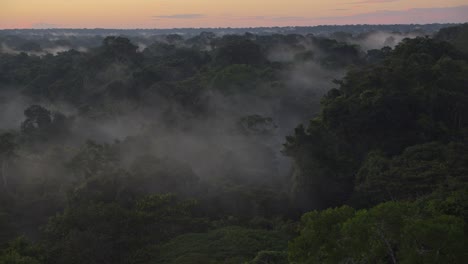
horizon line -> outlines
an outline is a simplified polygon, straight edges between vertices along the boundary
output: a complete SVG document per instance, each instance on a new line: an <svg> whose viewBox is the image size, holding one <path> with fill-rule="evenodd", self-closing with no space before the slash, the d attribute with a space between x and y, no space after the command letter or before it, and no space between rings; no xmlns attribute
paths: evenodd
<svg viewBox="0 0 468 264"><path fill-rule="evenodd" d="M423 23L400 23L360 24L324 24L305 26L296 26L292 25L288 26L272 26L250 27L194 27L154 28L103 28L99 27L93 28L67 27L37 28L0 28L0 31L11 30L69 30L165 30L198 29L251 29L274 28L310 28L314 27L335 26L390 26L394 25L399 26L407 26L414 25L412 26L435 25L457 25L468 24L468 21L464 22L451 22L443 23L445 22Z"/></svg>

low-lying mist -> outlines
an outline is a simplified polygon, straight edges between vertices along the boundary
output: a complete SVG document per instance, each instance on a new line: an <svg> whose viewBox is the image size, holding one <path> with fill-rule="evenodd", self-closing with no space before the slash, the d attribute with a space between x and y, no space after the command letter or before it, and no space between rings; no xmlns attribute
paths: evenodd
<svg viewBox="0 0 468 264"><path fill-rule="evenodd" d="M282 154L285 137L292 134L298 124L305 124L319 113L320 98L335 86L334 80L342 78L347 68L365 63L367 54L354 45L322 37L297 35L256 36L251 34L218 36L206 33L190 38L171 35L132 41L123 37L102 37L102 45L86 46L86 51L73 48L86 41L68 39L70 50L46 47L21 54L17 51L3 48L0 54L5 60L4 72L0 76L0 131L14 135L17 146L4 171L6 186L17 195L34 192L44 199L53 199L45 215L63 208L69 191L83 188L102 175L113 175L125 182L126 177L140 183L125 184L141 193L173 193L198 199L209 205L215 200L220 204L218 209L212 207L213 214L258 214L271 215L288 213L293 207L278 205L288 203L293 166L290 158ZM27 233L35 234L34 227L37 223L26 224ZM259 190L265 196L259 200L251 195ZM42 192L49 189L57 190L49 194Z"/></svg>

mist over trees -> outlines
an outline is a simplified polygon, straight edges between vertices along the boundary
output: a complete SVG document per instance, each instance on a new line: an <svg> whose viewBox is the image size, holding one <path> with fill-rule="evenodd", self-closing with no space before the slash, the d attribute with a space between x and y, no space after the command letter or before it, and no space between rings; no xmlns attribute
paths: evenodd
<svg viewBox="0 0 468 264"><path fill-rule="evenodd" d="M394 28L392 32L367 30L363 27L340 28L321 36L300 32L284 32L228 34L217 31L143 36L141 32L120 32L130 36L106 34L62 36L60 30L44 31L41 38L30 38L27 32L2 31L0 35L0 225L0 263L113 263L461 263L465 258L468 167L468 61L466 24L444 29L432 24L430 35L404 26Z"/></svg>

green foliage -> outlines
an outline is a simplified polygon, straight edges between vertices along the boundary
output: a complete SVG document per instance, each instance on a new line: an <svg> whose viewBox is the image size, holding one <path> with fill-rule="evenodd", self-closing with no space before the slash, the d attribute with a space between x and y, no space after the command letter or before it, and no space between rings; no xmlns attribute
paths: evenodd
<svg viewBox="0 0 468 264"><path fill-rule="evenodd" d="M466 91L464 84L468 67L467 61L457 59L457 53L451 46L428 39L416 39L407 41L398 46L392 54L383 64L362 70L349 72L339 90L330 92L323 101L322 119L326 126L339 136L351 143L357 150L358 155L372 148L392 153L398 152L411 144L433 140L453 140L466 124L460 118L465 109Z"/></svg>
<svg viewBox="0 0 468 264"><path fill-rule="evenodd" d="M253 259L261 250L278 251L285 250L287 243L287 236L277 231L248 229L232 226L211 231L207 233L198 233L182 235L172 240L158 248L153 263L241 263Z"/></svg>
<svg viewBox="0 0 468 264"><path fill-rule="evenodd" d="M43 259L42 253L40 249L33 245L23 237L19 237L11 242L8 247L0 251L0 263L5 264L40 264L45 263Z"/></svg>
<svg viewBox="0 0 468 264"><path fill-rule="evenodd" d="M274 80L275 78L272 69L267 68L265 69L261 69L250 65L242 64L234 64L222 68L213 79L211 84L213 88L220 91L225 94L230 95L247 93L248 94L258 94L261 96L267 96L274 92L272 91L263 91L261 86L269 87L270 85L274 85Z"/></svg>
<svg viewBox="0 0 468 264"><path fill-rule="evenodd" d="M467 178L468 172L467 161L468 153L467 147L463 144L458 143L453 143L446 145L439 143L428 143L426 144L413 146L408 148L401 154L390 159L381 153L377 152L371 152L359 170L356 177L356 182L355 195L360 197L360 199L367 199L373 203L391 200L412 199L429 194L439 188L456 189L462 188L468 182Z"/></svg>
<svg viewBox="0 0 468 264"><path fill-rule="evenodd" d="M17 148L18 148L17 138L16 134L8 133L9 132L0 134L0 172L2 183L2 192L7 193L9 192L9 183L10 177L8 174L8 165L16 155Z"/></svg>
<svg viewBox="0 0 468 264"><path fill-rule="evenodd" d="M438 191L432 194L426 198L422 200L426 209L430 212L435 213L440 212L444 214L457 216L463 219L466 223L468 219L468 189L466 187L456 191Z"/></svg>
<svg viewBox="0 0 468 264"><path fill-rule="evenodd" d="M460 217L453 215L448 215L441 212L430 211L419 203L389 202L375 206L368 210L360 210L356 212L350 208L329 209L325 211L308 213L303 216L300 236L291 242L289 248L289 258L292 263L460 263L467 257L464 248L467 239L464 233L465 223Z"/></svg>
<svg viewBox="0 0 468 264"><path fill-rule="evenodd" d="M2 158L2 160L6 158L7 157L14 155L14 152L17 147L16 136L12 133L6 132L8 133L2 133L0 136L0 155Z"/></svg>
<svg viewBox="0 0 468 264"><path fill-rule="evenodd" d="M402 231L406 235L402 242L401 253L398 254L403 261L400 263L461 263L468 257L465 246L467 242L465 233L464 233L466 222L459 218L453 216L442 215L429 219L417 219L407 225Z"/></svg>
<svg viewBox="0 0 468 264"><path fill-rule="evenodd" d="M465 24L452 27L443 28L436 34L435 38L441 40L446 41L451 43L456 47L467 54L468 54L468 24L465 23Z"/></svg>
<svg viewBox="0 0 468 264"><path fill-rule="evenodd" d="M264 56L259 45L251 40L243 36L227 35L222 38L219 42L219 47L216 56L216 60L222 65L244 64L249 65L258 65L264 63Z"/></svg>
<svg viewBox="0 0 468 264"><path fill-rule="evenodd" d="M0 263L42 264L121 263L335 263L460 263L467 258L464 248L466 242L468 153L468 96L467 91L468 61L463 47L466 25L441 31L436 39L420 38L405 40L394 49L373 50L365 54L357 46L331 39L309 35L227 35L220 37L207 32L186 40L178 35L162 36L142 51L125 37L95 37L103 44L86 52L71 51L42 56L0 54L0 92L10 95L21 92L27 102L35 103L24 111L25 119L19 131L0 134L0 155L2 182L0 197ZM81 134L88 123L103 125L114 121L138 134L112 143L86 140ZM323 97L318 115L311 116L316 110L317 92L308 75L315 76L316 65L324 75L354 66L338 84ZM210 155L191 160L192 167L181 161L187 157L182 144L173 149L164 139L178 136L197 135L187 140L187 148L199 138L209 138L206 148ZM286 140L284 152L293 162L292 178L283 177L286 165L276 152L277 139L291 123L313 117L307 126L300 125ZM75 110L76 119L45 108L39 103L65 107ZM298 236L287 245L301 211L317 209L302 216ZM25 49L36 52L42 47L23 40ZM222 130L210 121L221 119L227 124ZM23 233L35 243L23 239L11 240ZM335 38L345 40L353 36L337 33ZM85 135L101 139L91 128ZM129 126L144 123L142 129ZM75 42L59 41L65 45Z"/></svg>
<svg viewBox="0 0 468 264"><path fill-rule="evenodd" d="M52 113L45 108L39 105L32 105L23 112L26 118L21 124L21 129L22 135L23 140L31 142L41 142L41 143L52 140L56 140L63 139L64 137L69 135L70 129L71 124L73 120L58 112Z"/></svg>
<svg viewBox="0 0 468 264"><path fill-rule="evenodd" d="M323 209L341 204L348 199L352 191L354 180L349 173L356 168L356 156L345 155L353 150L338 137L329 132L320 119L315 119L311 121L307 130L301 125L295 129L295 136L287 137L284 153L294 159L293 186L292 193L295 201L303 210L312 209Z"/></svg>
<svg viewBox="0 0 468 264"><path fill-rule="evenodd" d="M175 236L189 231L202 230L205 223L200 219L194 218L192 212L193 202L187 201L180 201L172 195L155 195L136 200L129 204L121 204L117 201L111 202L90 201L70 204L63 213L52 218L44 230L45 234L43 242L45 248L48 263L100 263L104 261L110 263L130 263L135 254L147 245L160 244Z"/></svg>
<svg viewBox="0 0 468 264"><path fill-rule="evenodd" d="M87 141L79 150L73 158L69 161L68 166L76 176L81 177L88 178L93 176L116 171L118 169L118 165L120 158L115 145L103 144L99 144L95 142L91 141Z"/></svg>
<svg viewBox="0 0 468 264"><path fill-rule="evenodd" d="M288 257L286 252L282 251L260 251L257 255L252 261L248 262L250 264L288 264Z"/></svg>
<svg viewBox="0 0 468 264"><path fill-rule="evenodd" d="M346 256L343 252L340 252L339 241L341 234L341 230L342 224L353 217L355 213L354 209L345 206L340 208L328 209L322 212L316 211L304 214L301 219L302 227L300 231L300 235L291 242L289 246L289 258L294 263L339 263L340 260Z"/></svg>
<svg viewBox="0 0 468 264"><path fill-rule="evenodd" d="M21 129L23 133L33 133L33 132L36 128L39 129L43 129L47 127L52 123L51 114L48 110L38 105L33 105L24 111L24 113L26 120L21 124Z"/></svg>
<svg viewBox="0 0 468 264"><path fill-rule="evenodd" d="M138 63L140 58L137 52L138 47L132 43L128 38L120 37L109 36L104 39L102 47L99 48L95 54L95 56L90 58L91 62L90 64L94 66L101 65L105 65L105 63L113 63L117 62L130 63Z"/></svg>
<svg viewBox="0 0 468 264"><path fill-rule="evenodd" d="M360 69L349 71L343 81L339 82L340 88L329 91L322 101L322 109L320 115L310 123L308 128L298 127L293 137L288 137L284 152L296 161L296 192L300 200L304 197L309 200L309 209L339 205L349 199L353 192L355 181L359 192L362 181L370 180L369 191L380 194L381 198L375 197L377 202L388 198L389 192L383 187L392 181L392 191L401 187L399 180L405 178L412 183L405 192L402 188L401 195L395 194L398 199L406 192L406 197L424 195L436 189L439 185L448 183L443 178L452 178L449 172L440 167L444 161L446 165L453 163L466 169L462 162L463 158L444 158L442 152L464 154L466 133L468 124L463 114L468 112L468 93L466 86L468 71L468 61L450 44L426 38L405 39L383 62ZM429 150L431 145L409 148L413 146L439 140L442 144L454 143L443 151ZM417 153L436 151L431 159L418 165L411 163L422 158ZM467 178L460 172L455 172L458 181L465 182ZM394 157L391 165L387 164L385 156ZM387 171L388 175L383 176L380 171Z"/></svg>
<svg viewBox="0 0 468 264"><path fill-rule="evenodd" d="M198 182L198 178L189 166L183 163L166 158L162 159L149 154L138 156L129 160L129 165L124 167L123 160L123 153L128 150L125 148L134 143L129 141L123 142L116 142L112 144L99 144L92 141L87 141L67 163L67 167L77 180L83 181L83 190L92 191L86 195L93 196L93 193L100 196L100 192L96 193L92 190L96 187L106 191L104 193L113 199L118 196L122 198L129 196L131 197L159 193L157 194L169 193L186 194L193 193L197 190ZM143 154L142 149L138 148Z"/></svg>

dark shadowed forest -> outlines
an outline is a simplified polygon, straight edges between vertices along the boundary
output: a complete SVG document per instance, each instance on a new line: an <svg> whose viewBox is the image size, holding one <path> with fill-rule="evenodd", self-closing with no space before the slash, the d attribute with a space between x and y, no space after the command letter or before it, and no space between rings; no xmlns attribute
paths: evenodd
<svg viewBox="0 0 468 264"><path fill-rule="evenodd" d="M467 260L468 174L468 24L445 27L435 25L409 30L410 26L366 30L365 26L326 28L326 35L300 32L249 32L195 31L176 33L75 31L0 31L0 264L204 264L409 263L463 263Z"/></svg>

